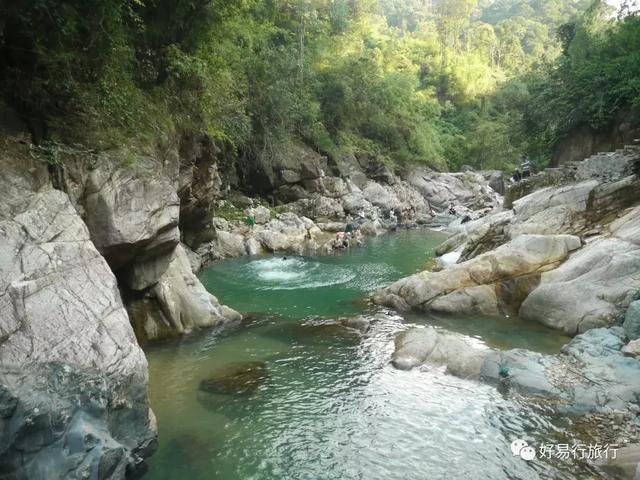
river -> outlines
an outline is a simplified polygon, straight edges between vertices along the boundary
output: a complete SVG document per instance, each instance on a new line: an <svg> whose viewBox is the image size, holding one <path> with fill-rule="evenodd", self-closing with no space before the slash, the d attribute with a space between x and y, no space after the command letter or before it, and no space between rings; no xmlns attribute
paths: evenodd
<svg viewBox="0 0 640 480"><path fill-rule="evenodd" d="M443 235L425 230L399 232L368 240L367 246L328 257L267 256L220 261L199 274L205 286L223 302L247 315L241 326L203 332L148 348L151 403L159 424L160 448L150 460L150 469L144 479L302 480L513 479L576 479L602 478L585 466L554 459L536 459L530 462L511 455L510 442L519 437L535 443L568 441L565 420L554 416L542 405L536 405L486 385L445 375L442 368L423 368L400 372L389 365L395 335L412 324L433 325L467 334L477 342L500 348L525 348L554 354L568 339L539 325L508 318L450 318L411 314L404 318L361 301L369 292L396 279L421 270L433 256L433 250ZM204 395L197 393L200 382L225 365L246 361L265 362L267 377L252 394ZM326 323L340 317L362 315L372 321L365 335Z"/></svg>

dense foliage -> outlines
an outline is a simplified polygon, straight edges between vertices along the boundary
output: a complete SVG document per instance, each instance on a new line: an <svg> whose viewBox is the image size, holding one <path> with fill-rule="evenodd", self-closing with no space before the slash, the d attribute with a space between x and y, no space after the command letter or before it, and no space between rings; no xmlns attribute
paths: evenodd
<svg viewBox="0 0 640 480"><path fill-rule="evenodd" d="M544 158L553 142L570 126L585 123L602 127L621 107L638 101L640 33L636 16L613 22L604 18L599 1L589 7L587 0L312 0L104 0L100 2L40 0L23 0L0 5L0 93L30 124L35 140L92 141L105 148L124 139L146 141L171 131L201 130L247 152L268 151L287 141L302 140L329 156L365 150L391 162L420 161L441 169L470 164L481 168L512 167L521 153L530 152Z"/></svg>

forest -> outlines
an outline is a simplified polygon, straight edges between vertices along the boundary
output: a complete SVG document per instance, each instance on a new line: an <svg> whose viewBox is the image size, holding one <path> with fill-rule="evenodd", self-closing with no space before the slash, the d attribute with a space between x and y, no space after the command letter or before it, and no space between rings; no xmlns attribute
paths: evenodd
<svg viewBox="0 0 640 480"><path fill-rule="evenodd" d="M351 152L367 152L391 164L420 161L437 170L457 170L463 165L511 170L525 154L540 168L548 162L554 144L576 126L607 127L621 110L640 107L640 18L626 2L618 9L597 0L200 0L174 2L169 0L105 0L100 2L40 0L12 1L0 5L0 96L28 123L34 141L45 146L82 145L101 150L124 144L141 147L186 130L204 132L240 154L272 153L284 142L302 141L329 157Z"/></svg>

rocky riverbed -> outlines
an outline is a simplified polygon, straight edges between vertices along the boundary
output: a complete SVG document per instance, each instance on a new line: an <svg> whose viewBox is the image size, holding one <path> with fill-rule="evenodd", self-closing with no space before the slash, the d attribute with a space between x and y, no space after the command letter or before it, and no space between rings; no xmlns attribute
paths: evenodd
<svg viewBox="0 0 640 480"><path fill-rule="evenodd" d="M176 143L136 155L124 149L107 152L73 151L56 163L48 163L25 138L3 138L0 216L0 262L2 275L0 301L0 368L2 372L0 403L4 428L1 441L0 462L5 473L21 478L97 477L115 479L141 471L144 458L155 449L156 426L147 398L148 366L139 345L205 328L240 322L242 316L207 291L195 274L202 265L215 259L271 252L326 252L357 243L391 229L450 222L446 209L453 203L461 215L478 216L501 204L499 175L474 173L451 174L419 169L404 175L371 158L346 158L330 166L326 158L298 144L267 162L259 159L249 178L239 165L228 167L215 144L205 136L185 136ZM349 242L336 243L336 232L344 231L348 222L357 226ZM254 225L247 226L246 217L252 217Z"/></svg>
<svg viewBox="0 0 640 480"><path fill-rule="evenodd" d="M403 311L416 310L469 315L517 315L577 336L561 355L468 350L455 341L440 342L440 332L416 342L422 353L402 356L402 341L394 361L402 369L431 361L448 365L452 374L496 383L495 358L506 359L511 387L541 394L572 410L607 415L609 409L629 414L637 403L638 305L640 250L638 152L625 150L614 163L596 159L577 166L571 178L515 200L511 210L501 208L505 188L500 172L441 173L417 165L394 169L365 155L330 160L301 145L288 146L272 158L231 165L208 137L185 136L178 141L132 157L126 150L74 153L58 162L46 164L23 139L3 139L0 217L2 287L0 297L0 411L4 424L0 463L15 478L62 478L68 476L116 479L144 471L144 460L156 447L156 424L147 397L148 367L140 345L216 326L239 325L243 315L217 300L215 281L205 289L196 272L217 259L262 254L325 254L359 245L386 231L420 226L444 228L449 238L440 248L435 268L398 281L374 294L374 301ZM451 352L465 352L451 362Z"/></svg>
<svg viewBox="0 0 640 480"><path fill-rule="evenodd" d="M397 338L393 362L397 368L408 369L425 364L444 365L452 375L494 384L543 401L562 413L585 415L597 437L604 437L618 445L630 445L625 451L625 478L640 477L635 467L640 460L638 443L640 380L638 315L640 306L640 148L629 148L607 155L597 155L572 167L572 178L563 177L561 185L549 187L547 179L531 179L544 187L514 201L512 209L493 213L481 219L449 228L450 238L439 247L440 259L435 270L426 270L398 281L376 292L372 297L375 302L403 311L415 310L448 314L512 316L539 323L576 336L558 355L546 355L525 350L496 351L471 345L460 336L431 328L409 330Z"/></svg>

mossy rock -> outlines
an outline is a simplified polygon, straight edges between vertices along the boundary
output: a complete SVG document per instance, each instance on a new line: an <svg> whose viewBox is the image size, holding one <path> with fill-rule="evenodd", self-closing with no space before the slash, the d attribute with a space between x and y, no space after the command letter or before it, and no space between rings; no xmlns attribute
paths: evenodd
<svg viewBox="0 0 640 480"><path fill-rule="evenodd" d="M201 381L199 387L199 391L211 394L234 395L247 395L253 393L268 377L266 362L256 361L252 362L233 363L225 366L215 372L208 378Z"/></svg>

